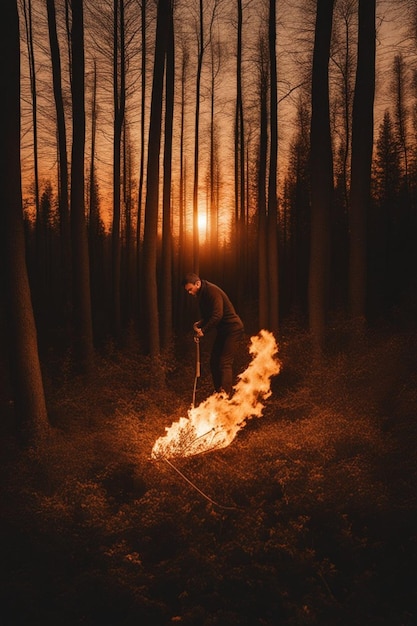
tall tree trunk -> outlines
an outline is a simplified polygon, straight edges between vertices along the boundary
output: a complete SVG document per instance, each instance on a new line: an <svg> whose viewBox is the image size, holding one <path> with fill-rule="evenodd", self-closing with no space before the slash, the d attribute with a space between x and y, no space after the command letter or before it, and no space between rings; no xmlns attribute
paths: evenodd
<svg viewBox="0 0 417 626"><path fill-rule="evenodd" d="M129 125L125 122L123 129L123 196L125 232L124 248L125 252L122 274L123 278L122 301L124 308L124 327L130 327L134 317L136 298L135 285L137 284L136 277L135 249L134 244L135 241L133 216L134 196L134 184L135 180L133 176L133 146L130 138Z"/></svg>
<svg viewBox="0 0 417 626"><path fill-rule="evenodd" d="M57 121L59 168L58 198L59 212L62 275L63 279L61 286L63 300L65 321L69 324L69 316L71 308L71 250L68 184L69 177L68 172L67 139L64 104L62 89L62 77L60 51L57 34L55 0L47 0L48 25L53 79L53 88Z"/></svg>
<svg viewBox="0 0 417 626"><path fill-rule="evenodd" d="M163 192L162 213L163 211L162 254L162 322L161 326L162 334L162 346L166 348L171 344L172 338L172 237L171 210L172 151L173 120L174 104L174 89L175 67L174 60L175 56L173 10L173 4L171 0L170 5L166 60L166 98L164 143Z"/></svg>
<svg viewBox="0 0 417 626"><path fill-rule="evenodd" d="M141 130L140 137L140 157L138 192L137 225L136 240L136 266L137 288L138 313L140 332L143 325L140 323L142 310L141 305L143 293L142 274L142 229L143 207L144 174L145 166L145 124L147 85L146 79L147 61L146 35L147 31L146 22L146 10L148 0L142 0L141 5L141 34L142 40L141 63L141 96L140 119L140 126Z"/></svg>
<svg viewBox="0 0 417 626"><path fill-rule="evenodd" d="M95 185L95 152L97 129L97 68L95 60L94 65L92 88L91 111L91 151L89 177L89 196L88 217L90 248L90 264L92 269L95 263L94 255L95 243L95 238L98 233L97 229L99 217L97 204L94 191ZM90 275L94 276L93 270Z"/></svg>
<svg viewBox="0 0 417 626"><path fill-rule="evenodd" d="M199 142L200 110L201 88L201 79L204 48L204 23L203 0L199 0L199 24L198 45L198 59L196 81L195 129L194 146L194 170L193 193L193 271L199 273L199 240L198 217L198 199L199 177Z"/></svg>
<svg viewBox="0 0 417 626"><path fill-rule="evenodd" d="M371 170L373 143L373 114L375 83L375 45L376 41L375 22L376 0L359 0L358 12L359 18L357 66L354 100L353 104L350 209L350 252L349 279L350 313L360 333L366 318L366 280L367 266L366 262L367 240L366 225L370 202Z"/></svg>
<svg viewBox="0 0 417 626"><path fill-rule="evenodd" d="M160 355L160 346L157 274L157 245L158 227L160 152L162 117L163 91L166 45L168 38L169 20L171 0L158 0L156 36L150 120L148 150L146 201L145 208L144 245L144 279L145 291L146 325L149 355L154 358Z"/></svg>
<svg viewBox="0 0 417 626"><path fill-rule="evenodd" d="M333 165L330 128L328 68L330 51L334 0L318 0L317 7L312 78L312 112L310 142L311 148L311 236L309 290L309 326L316 356L320 357L324 346L328 293L329 239L330 217L333 200Z"/></svg>
<svg viewBox="0 0 417 626"><path fill-rule="evenodd" d="M210 158L208 192L209 201L208 206L207 233L206 242L208 241L210 256L213 261L210 266L214 276L219 276L218 232L218 194L219 178L218 155L215 116L216 90L216 80L220 67L220 55L218 49L211 39L211 82L210 105Z"/></svg>
<svg viewBox="0 0 417 626"><path fill-rule="evenodd" d="M88 244L85 214L85 184L84 161L85 139L85 79L83 9L83 0L72 0L71 50L72 70L72 78L71 87L72 91L73 119L71 172L71 196L70 200L71 216L74 303L74 344L76 363L84 373L88 374L92 371L94 360L91 302Z"/></svg>
<svg viewBox="0 0 417 626"><path fill-rule="evenodd" d="M124 0L114 0L114 27L113 50L113 104L114 108L113 141L113 210L112 233L112 315L113 333L116 338L120 340L121 328L121 245L120 237L121 193L121 142L125 111L125 56L124 33Z"/></svg>
<svg viewBox="0 0 417 626"><path fill-rule="evenodd" d="M237 0L237 32L236 55L236 90L234 144L235 179L234 183L235 191L235 222L236 226L234 243L235 247L237 292L236 299L239 306L242 301L247 275L246 240L246 217L245 194L245 145L244 128L243 105L242 82L242 33L243 27L242 0Z"/></svg>
<svg viewBox="0 0 417 626"><path fill-rule="evenodd" d="M18 12L16 0L3 0L0 9L0 83L4 89L3 110L0 119L0 210L2 214L1 242L0 247L2 274L1 288L8 326L7 331L7 338L9 350L10 378L13 391L18 432L26 443L35 444L48 430L47 412L38 351L37 334L33 311L25 258L25 250L21 182L20 139L20 49Z"/></svg>
<svg viewBox="0 0 417 626"><path fill-rule="evenodd" d="M268 214L267 218L268 240L268 280L269 302L269 329L277 335L279 328L279 278L278 255L278 231L277 176L278 130L277 74L276 51L276 0L270 0L269 11L269 57L270 79L270 147L268 193Z"/></svg>
<svg viewBox="0 0 417 626"><path fill-rule="evenodd" d="M39 174L38 141L38 120L35 54L33 38L32 5L31 0L23 0L23 13L24 17L30 80L30 86L32 105L33 156L33 164L35 213L36 217L35 221L36 269L36 291L37 299L41 300L46 297L46 279L45 274L46 268L45 235L40 207Z"/></svg>
<svg viewBox="0 0 417 626"><path fill-rule="evenodd" d="M268 278L267 274L268 270L267 257L267 206L266 183L268 140L268 123L267 119L268 115L267 97L268 89L268 63L264 40L260 38L259 47L260 58L259 83L260 112L259 127L260 131L259 140L259 152L258 179L257 183L258 193L257 201L258 205L258 312L260 328L267 329L269 324L268 305Z"/></svg>
<svg viewBox="0 0 417 626"><path fill-rule="evenodd" d="M88 231L89 253L92 307L92 313L94 319L94 311L100 308L107 297L108 283L106 279L103 258L103 240L104 226L101 219L96 167L96 146L97 124L97 70L96 63L94 60L91 100L91 146L88 191Z"/></svg>
<svg viewBox="0 0 417 626"><path fill-rule="evenodd" d="M182 47L181 76L180 83L181 87L179 137L179 179L178 183L179 187L179 222L177 268L177 275L178 283L191 266L192 252L187 235L186 202L186 182L185 151L185 125L187 93L187 75L189 56L187 46L183 42ZM186 305L186 300L180 296L175 298L175 325L184 324L184 308Z"/></svg>

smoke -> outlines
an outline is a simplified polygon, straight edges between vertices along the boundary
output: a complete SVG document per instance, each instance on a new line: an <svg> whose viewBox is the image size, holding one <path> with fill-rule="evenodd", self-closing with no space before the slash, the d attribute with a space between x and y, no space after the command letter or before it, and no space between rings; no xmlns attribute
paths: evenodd
<svg viewBox="0 0 417 626"><path fill-rule="evenodd" d="M207 451L226 447L233 441L240 429L244 427L249 419L262 416L265 401L271 394L270 384L272 377L280 372L280 363L277 357L278 349L274 336L270 331L262 330L255 336L251 337L249 349L252 359L246 370L238 376L238 383L234 386L231 398L222 393L214 393L199 405L190 409L187 417L182 417L166 429L166 435L157 439L152 449L151 457L155 459L190 456Z"/></svg>

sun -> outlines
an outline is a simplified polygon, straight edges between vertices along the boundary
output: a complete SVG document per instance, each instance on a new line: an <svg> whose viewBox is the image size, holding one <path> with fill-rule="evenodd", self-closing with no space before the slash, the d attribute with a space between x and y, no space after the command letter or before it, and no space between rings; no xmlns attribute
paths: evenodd
<svg viewBox="0 0 417 626"><path fill-rule="evenodd" d="M198 216L198 229L200 234L202 235L206 235L207 227L207 216L205 212L203 213L199 213Z"/></svg>

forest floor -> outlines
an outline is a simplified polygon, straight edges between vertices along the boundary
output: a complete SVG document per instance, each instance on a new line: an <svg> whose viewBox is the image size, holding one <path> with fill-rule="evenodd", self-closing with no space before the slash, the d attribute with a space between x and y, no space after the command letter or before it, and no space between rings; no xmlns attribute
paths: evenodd
<svg viewBox="0 0 417 626"><path fill-rule="evenodd" d="M338 333L321 368L312 366L303 333L288 331L278 345L282 370L272 381L272 395L266 400L263 417L250 419L228 447L192 457L172 459L172 464L151 457L153 444L176 419L187 414L193 397L194 353L192 338L183 339L173 355L164 358L162 380L156 381L150 362L134 350L108 350L99 360L96 377L88 385L69 375L64 361L48 364L45 377L52 434L39 448L21 451L10 433L5 406L0 436L1 472L0 542L3 573L0 600L0 615L2 626L164 626L175 624L191 626L354 626L415 626L417 622L417 456L417 336L415 332L386 330L369 333L358 349L347 348ZM196 401L210 393L204 350Z"/></svg>

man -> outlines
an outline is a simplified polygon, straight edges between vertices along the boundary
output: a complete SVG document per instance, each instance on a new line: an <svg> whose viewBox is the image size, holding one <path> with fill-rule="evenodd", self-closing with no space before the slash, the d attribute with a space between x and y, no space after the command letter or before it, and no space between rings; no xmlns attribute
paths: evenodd
<svg viewBox="0 0 417 626"><path fill-rule="evenodd" d="M216 333L210 357L210 368L215 390L219 392L223 391L230 395L233 383L233 366L234 358L240 343L243 339L244 329L243 323L226 293L221 288L214 284L202 279L195 273L189 273L182 279L182 284L189 295L197 298L202 318L193 325L197 338L205 336L210 330L215 329Z"/></svg>

